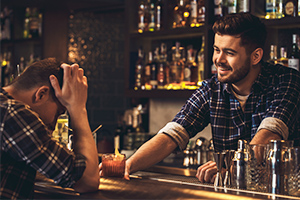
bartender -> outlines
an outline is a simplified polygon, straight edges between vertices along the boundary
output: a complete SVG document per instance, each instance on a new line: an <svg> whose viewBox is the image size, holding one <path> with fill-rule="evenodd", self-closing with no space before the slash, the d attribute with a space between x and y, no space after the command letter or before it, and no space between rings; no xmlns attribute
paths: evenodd
<svg viewBox="0 0 300 200"><path fill-rule="evenodd" d="M228 15L216 21L213 28L215 34L213 62L217 69L217 74L204 81L201 87L195 91L171 122L167 123L153 138L141 146L126 162L125 178L129 179L129 174L149 167L164 159L178 147L182 150L186 148L188 141L211 123L212 135L215 151L231 149L236 149L238 140L242 139L250 141L250 144L265 144L274 139L294 140L295 145L299 145L300 121L300 73L293 69L280 65L274 65L262 61L264 45L267 33L264 25L259 18L248 13L238 13ZM201 183L213 183L217 169L215 162L211 161L198 168L196 176Z"/></svg>

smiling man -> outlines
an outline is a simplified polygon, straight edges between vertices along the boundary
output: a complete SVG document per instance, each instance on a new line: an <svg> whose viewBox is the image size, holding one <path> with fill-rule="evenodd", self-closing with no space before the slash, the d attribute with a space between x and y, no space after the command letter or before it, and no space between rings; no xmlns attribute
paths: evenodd
<svg viewBox="0 0 300 200"><path fill-rule="evenodd" d="M37 171L49 178L53 179L57 184L63 187L72 187L79 192L87 192L96 191L99 185L98 156L96 146L90 128L88 120L86 107L87 95L87 79L84 75L83 69L76 64L71 65L63 64L52 58L48 58L34 63L25 69L25 71L10 84L2 88L0 92L0 130L1 158L0 162L1 178L0 199L32 199L35 176ZM64 147L51 138L58 116L66 111L67 110L72 121L73 137L73 153Z"/></svg>
<svg viewBox="0 0 300 200"><path fill-rule="evenodd" d="M252 144L266 144L272 139L294 140L295 144L299 146L300 118L300 75L298 71L279 65L272 65L262 61L266 36L266 30L264 24L256 17L248 13L229 14L214 23L213 29L215 36L213 61L217 69L217 74L203 82L202 86L194 92L172 121L160 130L157 135L140 147L135 154L127 160L125 178L129 178L129 174L138 170L144 169L160 161L170 154L176 148L185 149L188 141L211 123L213 140L215 151L219 151L231 149L236 150L238 139L248 140ZM198 168L196 176L201 182L213 182L217 170L215 162L210 161Z"/></svg>

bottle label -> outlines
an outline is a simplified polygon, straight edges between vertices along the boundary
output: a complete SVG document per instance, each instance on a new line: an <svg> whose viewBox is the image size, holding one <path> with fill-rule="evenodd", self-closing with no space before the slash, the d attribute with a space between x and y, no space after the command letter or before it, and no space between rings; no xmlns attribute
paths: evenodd
<svg viewBox="0 0 300 200"><path fill-rule="evenodd" d="M192 1L191 4L191 16L192 18L196 18L197 16L197 5L195 1Z"/></svg>
<svg viewBox="0 0 300 200"><path fill-rule="evenodd" d="M294 2L290 2L286 3L285 7L285 11L286 15L293 15L295 7L296 6L292 3Z"/></svg>
<svg viewBox="0 0 300 200"><path fill-rule="evenodd" d="M216 5L220 5L222 2L222 0L214 0L214 4Z"/></svg>
<svg viewBox="0 0 300 200"><path fill-rule="evenodd" d="M215 9L215 15L220 16L218 15L222 15L222 8L220 7L216 8Z"/></svg>
<svg viewBox="0 0 300 200"><path fill-rule="evenodd" d="M299 71L299 59L295 58L292 58L288 59L288 66L291 68L295 69Z"/></svg>
<svg viewBox="0 0 300 200"><path fill-rule="evenodd" d="M249 12L250 11L249 8L249 0L241 0L240 5L240 12Z"/></svg>
<svg viewBox="0 0 300 200"><path fill-rule="evenodd" d="M270 3L266 3L266 11L267 13L271 13L275 12L276 8L275 4L272 2Z"/></svg>

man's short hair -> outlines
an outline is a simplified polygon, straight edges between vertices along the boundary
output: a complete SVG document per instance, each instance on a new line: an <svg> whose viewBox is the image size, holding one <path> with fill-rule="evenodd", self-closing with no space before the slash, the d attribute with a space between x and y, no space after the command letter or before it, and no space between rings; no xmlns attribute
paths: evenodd
<svg viewBox="0 0 300 200"><path fill-rule="evenodd" d="M47 58L42 60L34 62L34 63L29 66L28 65L22 74L12 81L10 85L12 85L15 89L20 90L29 90L35 87L37 87L45 85L50 87L51 89L51 94L55 96L54 90L51 84L49 79L50 75L55 75L57 78L59 82L60 87L62 87L63 79L63 69L59 66L63 63L54 58Z"/></svg>
<svg viewBox="0 0 300 200"><path fill-rule="evenodd" d="M226 35L236 36L241 38L241 46L246 48L247 53L251 53L253 51L257 48L264 48L266 38L267 34L266 28L259 18L249 13L237 13L233 14L230 14L223 17L216 21L213 26L213 30L215 34Z"/></svg>

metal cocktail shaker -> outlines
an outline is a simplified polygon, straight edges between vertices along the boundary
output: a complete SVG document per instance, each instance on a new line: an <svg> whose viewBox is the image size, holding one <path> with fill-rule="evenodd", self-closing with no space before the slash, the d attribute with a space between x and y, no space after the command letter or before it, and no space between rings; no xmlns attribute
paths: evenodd
<svg viewBox="0 0 300 200"><path fill-rule="evenodd" d="M284 140L270 140L269 145L270 150L269 151L267 158L268 175L269 183L268 191L269 193L278 194L285 194L285 182L286 178L285 175L286 175L285 171L286 171L288 166L287 165L288 153L287 149L288 145Z"/></svg>
<svg viewBox="0 0 300 200"><path fill-rule="evenodd" d="M232 169L231 176L232 186L238 189L246 189L246 171L248 156L247 148L248 142L245 140L239 140L238 143L238 148L234 155L233 159L232 160Z"/></svg>

